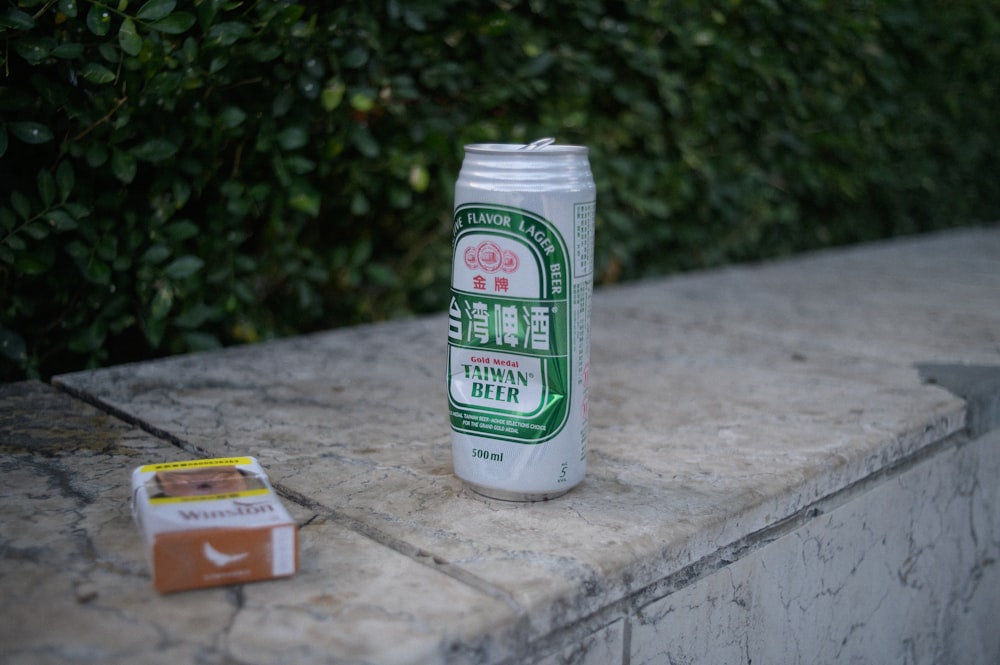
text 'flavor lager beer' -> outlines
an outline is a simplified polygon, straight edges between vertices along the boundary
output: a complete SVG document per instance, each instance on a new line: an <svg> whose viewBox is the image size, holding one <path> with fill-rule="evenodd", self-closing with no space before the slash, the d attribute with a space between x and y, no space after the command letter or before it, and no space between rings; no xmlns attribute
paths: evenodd
<svg viewBox="0 0 1000 665"><path fill-rule="evenodd" d="M468 144L455 192L452 273L448 339L448 387L454 467L457 475L476 491L492 498L526 501L551 499L568 491L583 479L586 465L590 318L593 278L593 247L596 191L585 147L554 144L549 138L526 145L498 144Z"/></svg>

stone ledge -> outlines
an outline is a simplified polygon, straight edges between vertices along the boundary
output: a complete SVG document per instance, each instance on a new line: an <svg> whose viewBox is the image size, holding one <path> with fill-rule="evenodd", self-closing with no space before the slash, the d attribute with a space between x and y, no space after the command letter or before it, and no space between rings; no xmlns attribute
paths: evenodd
<svg viewBox="0 0 1000 665"><path fill-rule="evenodd" d="M0 661L8 665L144 663L169 665L200 662L275 663L369 662L378 663L453 662L453 654L464 654L466 662L476 662L478 652L500 653L493 644L497 634L516 626L517 618L507 605L339 524L336 519L291 502L286 503L300 526L301 567L292 579L160 596L153 590L143 548L130 513L130 469L153 460L173 461L191 458L179 449L41 383L0 384L0 550L0 585L5 590L0 605Z"/></svg>
<svg viewBox="0 0 1000 665"><path fill-rule="evenodd" d="M276 594L282 607L303 608L286 632L305 662L564 662L609 662L600 655L632 648L632 656L659 652L654 631L636 631L640 607L686 589L816 522L831 505L853 503L916 466L939 457L996 424L988 383L982 409L952 393L944 375L926 377L929 366L1000 368L1000 227L925 236L599 290L593 310L590 465L586 482L560 500L536 505L491 501L467 491L451 472L443 372L447 319L437 316L353 328L254 346L58 377L55 384L162 437L141 461L158 461L157 455L255 455L291 500L311 533L313 514L340 537L319 535L331 549L312 550L310 585L334 564L344 577L319 607L299 580L250 586L233 593L252 594L265 616L278 617L266 594ZM416 580L398 598L390 595L349 621L351 589L390 589L400 582L392 569L369 564L389 557ZM351 648L318 631L317 621L335 631L380 630L393 637ZM103 474L128 472L120 459L106 464ZM413 642L409 658L389 647ZM464 620L453 624L445 609L457 611ZM151 599L152 608L181 601Z"/></svg>

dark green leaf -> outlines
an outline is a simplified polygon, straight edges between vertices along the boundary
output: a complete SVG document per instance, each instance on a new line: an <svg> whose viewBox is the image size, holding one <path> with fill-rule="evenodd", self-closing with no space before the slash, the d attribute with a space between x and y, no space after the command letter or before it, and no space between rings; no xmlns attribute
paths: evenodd
<svg viewBox="0 0 1000 665"><path fill-rule="evenodd" d="M142 38L138 35L134 21L130 18L126 18L122 23L118 35L119 44L128 55L135 56L139 54L142 48Z"/></svg>
<svg viewBox="0 0 1000 665"><path fill-rule="evenodd" d="M101 36L105 36L110 32L111 26L111 14L108 9L100 5L93 4L88 12L86 19L86 24L88 28L94 35Z"/></svg>
<svg viewBox="0 0 1000 665"><path fill-rule="evenodd" d="M166 320L165 316L158 318L150 317L143 321L143 333L152 348L159 348L166 330Z"/></svg>
<svg viewBox="0 0 1000 665"><path fill-rule="evenodd" d="M27 249L27 245L23 238L19 235L9 235L3 240L9 248L19 252L22 252Z"/></svg>
<svg viewBox="0 0 1000 665"><path fill-rule="evenodd" d="M286 27L294 25L303 15L306 9L303 5L299 4L286 6L280 13L277 18L280 23Z"/></svg>
<svg viewBox="0 0 1000 665"><path fill-rule="evenodd" d="M281 56L284 51L281 47L276 44L271 44L269 45L254 45L251 55L256 62L261 63L269 62L274 60Z"/></svg>
<svg viewBox="0 0 1000 665"><path fill-rule="evenodd" d="M77 0L59 0L57 6L59 12L69 18L75 18L78 13L78 7Z"/></svg>
<svg viewBox="0 0 1000 665"><path fill-rule="evenodd" d="M133 314L129 313L120 315L109 323L109 330L116 335L121 333L127 329L136 325L136 318ZM124 300L124 298L118 298L119 303ZM109 304L108 310L113 309ZM113 308L120 310L120 308Z"/></svg>
<svg viewBox="0 0 1000 665"><path fill-rule="evenodd" d="M296 101L296 97L290 88L283 88L274 98L271 106L272 110L272 114L275 118L279 118L287 114L293 107Z"/></svg>
<svg viewBox="0 0 1000 665"><path fill-rule="evenodd" d="M341 80L334 79L329 82L322 92L321 97L321 103L324 109L329 112L334 110L339 106L343 99L346 88L345 84Z"/></svg>
<svg viewBox="0 0 1000 665"><path fill-rule="evenodd" d="M103 319L98 319L93 321L71 338L68 345L71 350L77 353L86 353L101 348L107 336L107 326Z"/></svg>
<svg viewBox="0 0 1000 665"><path fill-rule="evenodd" d="M293 209L300 211L312 217L318 216L321 205L321 198L318 192L313 188L307 185L301 183L292 187L289 196L289 203Z"/></svg>
<svg viewBox="0 0 1000 665"><path fill-rule="evenodd" d="M367 92L357 92L351 96L350 101L351 107L355 110L364 113L370 112L375 107L375 99L373 95Z"/></svg>
<svg viewBox="0 0 1000 665"><path fill-rule="evenodd" d="M369 56L368 51L360 47L356 47L342 56L341 64L345 67L354 69L362 67L368 60Z"/></svg>
<svg viewBox="0 0 1000 665"><path fill-rule="evenodd" d="M83 219L89 216L91 211L86 205L71 201L67 201L64 205L64 209L76 219L79 220Z"/></svg>
<svg viewBox="0 0 1000 665"><path fill-rule="evenodd" d="M48 236L50 232L50 228L42 220L36 220L25 225L22 229L23 233L35 240L42 240Z"/></svg>
<svg viewBox="0 0 1000 665"><path fill-rule="evenodd" d="M543 52L539 56L534 58L521 68L518 75L527 78L541 77L555 62L555 58L551 53Z"/></svg>
<svg viewBox="0 0 1000 665"><path fill-rule="evenodd" d="M351 138L354 145L365 157L373 158L378 156L380 152L380 148L378 143L367 129L360 127L355 127L351 134Z"/></svg>
<svg viewBox="0 0 1000 665"><path fill-rule="evenodd" d="M313 172L316 168L316 163L313 161L299 155L291 155L284 160L288 170L295 174L302 175Z"/></svg>
<svg viewBox="0 0 1000 665"><path fill-rule="evenodd" d="M222 346L217 337L209 333L196 331L182 333L182 337L187 345L189 352L197 352L215 350L221 348Z"/></svg>
<svg viewBox="0 0 1000 665"><path fill-rule="evenodd" d="M181 51L185 60L191 64L196 64L198 61L200 51L198 42L192 38L188 38L184 40Z"/></svg>
<svg viewBox="0 0 1000 665"><path fill-rule="evenodd" d="M285 150L295 150L304 146L308 143L309 137L308 133L304 128L292 126L285 129L279 132L276 137L279 145Z"/></svg>
<svg viewBox="0 0 1000 665"><path fill-rule="evenodd" d="M132 149L131 153L135 158L146 161L157 162L171 158L176 154L179 149L175 144L165 139L150 139Z"/></svg>
<svg viewBox="0 0 1000 665"><path fill-rule="evenodd" d="M92 257L83 267L84 276L89 282L100 285L106 285L110 283L112 272L109 264L99 259Z"/></svg>
<svg viewBox="0 0 1000 665"><path fill-rule="evenodd" d="M40 123L32 121L20 121L18 122L12 122L8 124L11 133L22 142L30 144L39 144L47 142L53 139L53 134L48 127Z"/></svg>
<svg viewBox="0 0 1000 665"><path fill-rule="evenodd" d="M251 37L253 33L252 29L245 23L231 21L215 24L210 30L208 34L208 39L213 41L220 46L225 47L230 46L238 41L238 40Z"/></svg>
<svg viewBox="0 0 1000 665"><path fill-rule="evenodd" d="M110 42L102 42L98 48L98 52L104 60L110 63L117 63L121 61L121 53L114 43Z"/></svg>
<svg viewBox="0 0 1000 665"><path fill-rule="evenodd" d="M72 230L78 227L78 223L75 218L66 211L62 209L56 209L46 212L46 220L58 231Z"/></svg>
<svg viewBox="0 0 1000 665"><path fill-rule="evenodd" d="M152 319L162 319L167 315L172 307L174 298L173 293L169 288L164 287L157 290L152 300L150 308L150 314Z"/></svg>
<svg viewBox="0 0 1000 665"><path fill-rule="evenodd" d="M11 206L17 214L22 220L28 220L31 216L31 204L29 199L21 193L17 191L11 192Z"/></svg>
<svg viewBox="0 0 1000 665"><path fill-rule="evenodd" d="M175 206L179 209L187 203L191 195L191 185L186 179L180 178L176 178L170 187L173 194L175 202Z"/></svg>
<svg viewBox="0 0 1000 665"><path fill-rule="evenodd" d="M228 57L222 56L218 56L213 58L209 65L209 74L215 74L221 71L229 64L230 60Z"/></svg>
<svg viewBox="0 0 1000 665"><path fill-rule="evenodd" d="M151 245L142 256L142 262L146 263L155 264L160 263L170 256L171 250L166 245L160 244Z"/></svg>
<svg viewBox="0 0 1000 665"><path fill-rule="evenodd" d="M188 239L197 236L199 232L199 227L189 220L177 220L166 225L163 230L164 235L175 242L180 242Z"/></svg>
<svg viewBox="0 0 1000 665"><path fill-rule="evenodd" d="M0 12L0 28L25 31L30 30L35 27L35 22L31 15L25 12L16 9L12 7L8 7Z"/></svg>
<svg viewBox="0 0 1000 665"><path fill-rule="evenodd" d="M89 62L83 66L82 71L84 78L93 83L98 84L104 84L109 83L115 80L115 74L108 68L96 62Z"/></svg>
<svg viewBox="0 0 1000 665"><path fill-rule="evenodd" d="M299 90L304 97L311 100L318 98L321 91L319 80L314 77L303 74L299 76L298 83Z"/></svg>
<svg viewBox="0 0 1000 665"><path fill-rule="evenodd" d="M218 316L220 312L218 307L213 307L202 303L198 303L186 309L185 311L175 318L174 324L181 328L188 329L195 329L203 325L205 322Z"/></svg>
<svg viewBox="0 0 1000 665"><path fill-rule="evenodd" d="M150 25L151 29L168 34L181 34L187 31L196 23L196 19L195 15L185 12L177 12L165 18L155 22Z"/></svg>
<svg viewBox="0 0 1000 665"><path fill-rule="evenodd" d="M292 182L291 175L284 161L279 154L274 154L271 162L273 177L280 184L282 188L289 188Z"/></svg>
<svg viewBox="0 0 1000 665"><path fill-rule="evenodd" d="M350 210L351 214L360 217L368 214L371 210L371 203L363 193L356 190L351 199Z"/></svg>
<svg viewBox="0 0 1000 665"><path fill-rule="evenodd" d="M15 331L7 329L0 329L0 354L14 362L20 363L25 361L27 357L27 348L23 337Z"/></svg>
<svg viewBox="0 0 1000 665"><path fill-rule="evenodd" d="M244 282L240 281L232 285L232 291L239 301L245 304L252 304L256 302L256 297L252 289Z"/></svg>
<svg viewBox="0 0 1000 665"><path fill-rule="evenodd" d="M108 150L104 143L94 142L88 146L84 156L88 166L95 168L104 164L108 158Z"/></svg>
<svg viewBox="0 0 1000 665"><path fill-rule="evenodd" d="M382 263L372 262L365 265L365 274L372 283L378 286L387 287L392 287L398 284L399 280L397 274L388 266Z"/></svg>
<svg viewBox="0 0 1000 665"><path fill-rule="evenodd" d="M145 21L156 21L164 18L170 15L176 6L176 0L148 0L139 10L136 14L136 18Z"/></svg>
<svg viewBox="0 0 1000 665"><path fill-rule="evenodd" d="M418 164L411 167L408 180L411 187L415 192L421 193L426 191L430 183L430 174L426 167Z"/></svg>
<svg viewBox="0 0 1000 665"><path fill-rule="evenodd" d="M415 11L408 10L404 10L403 15L404 21L408 27L418 32L427 30L427 25L422 16Z"/></svg>
<svg viewBox="0 0 1000 665"><path fill-rule="evenodd" d="M409 188L405 188L397 185L393 185L388 188L388 199L391 205L396 208L405 208L409 207L412 201L412 190Z"/></svg>
<svg viewBox="0 0 1000 665"><path fill-rule="evenodd" d="M186 278L200 271L204 265L204 261L198 257L193 255L186 255L176 259L166 266L164 270L165 275L172 279L178 280Z"/></svg>
<svg viewBox="0 0 1000 665"><path fill-rule="evenodd" d="M66 253L79 262L83 262L87 260L91 253L91 249L79 240L74 240L66 245Z"/></svg>
<svg viewBox="0 0 1000 665"><path fill-rule="evenodd" d="M239 108L231 106L226 108L220 113L219 120L224 127L230 128L234 128L243 123L247 116L246 112Z"/></svg>
<svg viewBox="0 0 1000 665"><path fill-rule="evenodd" d="M24 38L14 41L14 48L18 54L32 65L37 65L42 63L49 55L53 45L51 39L35 38Z"/></svg>
<svg viewBox="0 0 1000 665"><path fill-rule="evenodd" d="M55 57L63 59L74 59L80 57L84 51L83 45L78 43L65 43L57 46L53 49L50 54Z"/></svg>
<svg viewBox="0 0 1000 665"><path fill-rule="evenodd" d="M112 151L111 163L112 171L117 179L123 183L128 184L132 182L137 172L137 160L131 153L116 149Z"/></svg>

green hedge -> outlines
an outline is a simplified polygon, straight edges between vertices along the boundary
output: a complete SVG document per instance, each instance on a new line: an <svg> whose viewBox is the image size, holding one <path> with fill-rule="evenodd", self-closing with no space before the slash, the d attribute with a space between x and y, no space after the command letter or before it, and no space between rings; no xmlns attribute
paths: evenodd
<svg viewBox="0 0 1000 665"><path fill-rule="evenodd" d="M448 0L313 2L6 0L0 17L0 381L260 340L340 325L441 309L447 294L452 190L465 142L522 142L545 136L588 145L598 187L597 267L602 283L993 219L998 209L1000 23L996 1L862 1Z"/></svg>

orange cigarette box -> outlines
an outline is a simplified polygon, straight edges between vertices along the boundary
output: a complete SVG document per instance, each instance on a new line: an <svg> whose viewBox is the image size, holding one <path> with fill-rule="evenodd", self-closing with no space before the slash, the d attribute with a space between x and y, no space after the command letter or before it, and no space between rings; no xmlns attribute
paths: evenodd
<svg viewBox="0 0 1000 665"><path fill-rule="evenodd" d="M261 466L254 457L232 457L146 465L132 470L132 510L146 544L155 588L162 593L291 576L296 572L298 563L297 527L271 486Z"/></svg>

